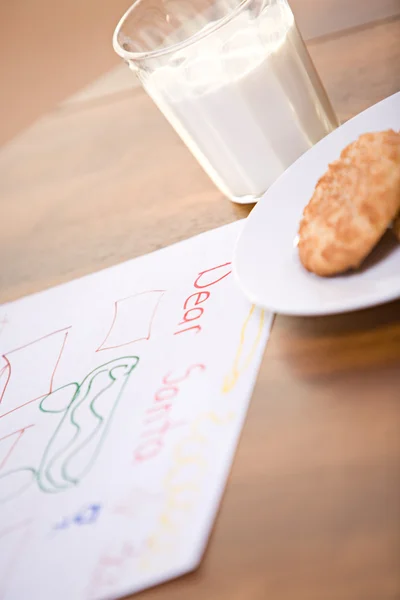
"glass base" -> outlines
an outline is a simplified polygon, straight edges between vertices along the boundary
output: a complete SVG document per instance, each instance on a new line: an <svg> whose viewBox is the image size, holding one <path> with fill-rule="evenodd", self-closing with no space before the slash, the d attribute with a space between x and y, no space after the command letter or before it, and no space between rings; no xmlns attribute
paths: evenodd
<svg viewBox="0 0 400 600"><path fill-rule="evenodd" d="M265 192L262 193L258 195L235 196L228 194L227 195L228 199L234 203L239 204L255 204L261 199Z"/></svg>

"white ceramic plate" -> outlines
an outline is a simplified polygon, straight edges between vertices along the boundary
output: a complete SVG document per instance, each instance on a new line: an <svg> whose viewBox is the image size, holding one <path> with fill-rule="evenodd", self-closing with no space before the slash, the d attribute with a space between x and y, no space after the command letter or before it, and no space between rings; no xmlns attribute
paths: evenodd
<svg viewBox="0 0 400 600"><path fill-rule="evenodd" d="M248 218L236 247L234 259L234 271L241 287L250 300L254 303L279 313L294 315L319 315L351 311L386 302L400 297L400 247L391 231L387 234L359 271L331 278L321 278L307 272L301 265L294 242L303 210L312 195L316 182L326 170L329 163L338 158L342 149L362 133L389 129L400 130L400 92L370 108L346 123L322 140L294 163L273 185L255 207Z"/></svg>

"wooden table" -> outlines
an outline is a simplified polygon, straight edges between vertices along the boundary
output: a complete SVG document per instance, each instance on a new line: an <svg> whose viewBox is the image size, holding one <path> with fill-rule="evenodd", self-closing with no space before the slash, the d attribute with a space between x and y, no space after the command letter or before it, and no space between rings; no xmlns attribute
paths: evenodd
<svg viewBox="0 0 400 600"><path fill-rule="evenodd" d="M371 310L343 316L312 319L276 318L223 502L203 563L195 573L136 596L148 600L267 600L398 600L400 596L400 301ZM80 96L58 107L4 147L0 155L0 302L8 301L134 257L247 215L249 208L233 205L221 196L141 89L123 89L102 83L102 93ZM292 0L292 4L314 60L340 118L346 119L400 89L400 0Z"/></svg>

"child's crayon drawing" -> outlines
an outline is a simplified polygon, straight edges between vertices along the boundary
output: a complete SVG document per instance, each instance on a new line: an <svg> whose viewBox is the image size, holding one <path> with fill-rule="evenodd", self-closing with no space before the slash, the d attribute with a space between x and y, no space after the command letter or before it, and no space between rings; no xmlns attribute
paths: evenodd
<svg viewBox="0 0 400 600"><path fill-rule="evenodd" d="M227 477L273 316L249 304L235 285L231 260L236 238L243 224L239 222L112 268L0 307L0 600L35 598L42 600L98 600L126 595L192 570L199 564Z"/></svg>

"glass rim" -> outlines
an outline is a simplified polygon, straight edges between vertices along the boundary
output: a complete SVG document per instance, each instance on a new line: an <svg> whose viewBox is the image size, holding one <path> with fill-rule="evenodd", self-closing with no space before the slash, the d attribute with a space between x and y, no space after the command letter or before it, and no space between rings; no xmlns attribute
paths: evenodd
<svg viewBox="0 0 400 600"><path fill-rule="evenodd" d="M131 6L123 15L119 21L114 31L112 41L114 51L123 59L136 61L163 56L175 51L180 50L216 31L227 23L241 11L251 0L240 0L237 6L233 9L224 17L216 21L209 27L203 29L183 40L164 47L153 50L141 52L134 52L125 50L121 45L118 40L119 35L126 20L135 9L143 0L136 0Z"/></svg>

